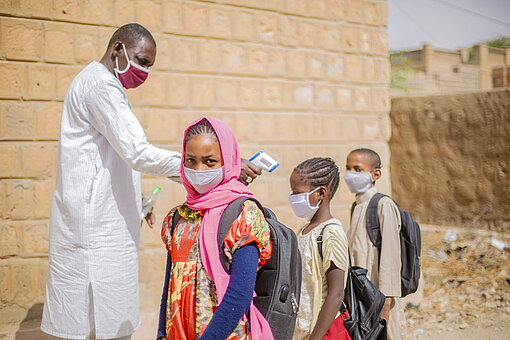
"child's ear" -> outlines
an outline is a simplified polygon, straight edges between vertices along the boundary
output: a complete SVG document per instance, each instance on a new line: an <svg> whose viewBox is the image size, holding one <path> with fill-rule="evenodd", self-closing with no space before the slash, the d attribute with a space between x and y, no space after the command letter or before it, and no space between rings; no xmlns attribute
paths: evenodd
<svg viewBox="0 0 510 340"><path fill-rule="evenodd" d="M321 202L322 201L327 197L328 193L327 189L325 187L321 187L317 190L318 194L318 198Z"/></svg>
<svg viewBox="0 0 510 340"><path fill-rule="evenodd" d="M382 176L381 169L379 168L375 168L377 169L374 169L372 173L372 178L373 176L374 181L376 181Z"/></svg>

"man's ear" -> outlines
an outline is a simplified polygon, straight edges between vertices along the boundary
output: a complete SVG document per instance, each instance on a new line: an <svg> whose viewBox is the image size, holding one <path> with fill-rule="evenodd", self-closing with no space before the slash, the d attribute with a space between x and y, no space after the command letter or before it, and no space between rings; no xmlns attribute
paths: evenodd
<svg viewBox="0 0 510 340"><path fill-rule="evenodd" d="M123 52L122 43L120 41L116 41L113 45L112 54L112 58L114 61L115 57L120 57L121 50L123 54Z"/></svg>
<svg viewBox="0 0 510 340"><path fill-rule="evenodd" d="M372 171L372 176L375 182L376 181L381 177L381 174L382 176L381 169L379 168L377 168Z"/></svg>

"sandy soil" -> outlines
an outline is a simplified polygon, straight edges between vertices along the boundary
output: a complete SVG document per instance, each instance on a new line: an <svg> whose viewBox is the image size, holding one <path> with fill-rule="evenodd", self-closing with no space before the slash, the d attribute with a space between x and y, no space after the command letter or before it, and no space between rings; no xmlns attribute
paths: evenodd
<svg viewBox="0 0 510 340"><path fill-rule="evenodd" d="M411 300L406 311L409 339L479 339L510 340L510 248L510 237L481 230L451 229L442 227L422 226L423 247L422 252L422 264L424 279L423 296ZM493 238L507 244L502 250L492 245Z"/></svg>

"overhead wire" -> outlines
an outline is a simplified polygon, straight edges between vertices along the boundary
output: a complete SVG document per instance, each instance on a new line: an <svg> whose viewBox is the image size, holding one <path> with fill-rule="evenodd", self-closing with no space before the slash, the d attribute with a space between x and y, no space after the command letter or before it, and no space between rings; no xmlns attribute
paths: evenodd
<svg viewBox="0 0 510 340"><path fill-rule="evenodd" d="M494 23L495 22L501 25L505 26L510 27L510 23L504 21L497 18L492 17L469 9L449 2L444 0L432 0L434 1L448 7L456 9L470 14L477 17L488 20Z"/></svg>
<svg viewBox="0 0 510 340"><path fill-rule="evenodd" d="M388 0L392 3L398 8L400 12L404 14L407 18L427 36L431 37L433 39L431 40L442 41L438 37L423 26L406 10L395 0Z"/></svg>

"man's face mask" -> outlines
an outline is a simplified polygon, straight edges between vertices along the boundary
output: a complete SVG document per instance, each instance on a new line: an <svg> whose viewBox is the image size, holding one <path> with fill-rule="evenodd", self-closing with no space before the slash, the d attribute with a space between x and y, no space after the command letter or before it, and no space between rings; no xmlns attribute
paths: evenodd
<svg viewBox="0 0 510 340"><path fill-rule="evenodd" d="M309 201L309 196L320 188L319 187L308 193L303 193L291 195L289 197L289 201L292 208L297 217L303 218L309 221L311 220L319 208L321 202L319 201L316 206L312 207Z"/></svg>
<svg viewBox="0 0 510 340"><path fill-rule="evenodd" d="M149 70L141 66L130 60L128 56L127 51L124 44L122 44L126 58L128 62L124 70L119 70L118 56L116 58L116 68L114 68L115 75L116 75L124 88L128 89L137 87L144 83L148 76Z"/></svg>
<svg viewBox="0 0 510 340"><path fill-rule="evenodd" d="M361 193L366 192L370 188L371 188L373 184L373 180L370 172L366 172L346 171L344 174L344 179L350 191L354 193Z"/></svg>
<svg viewBox="0 0 510 340"><path fill-rule="evenodd" d="M186 177L190 183L199 194L205 193L213 189L221 183L223 179L223 166L217 169L207 170L195 170L185 167L184 168L184 172Z"/></svg>

